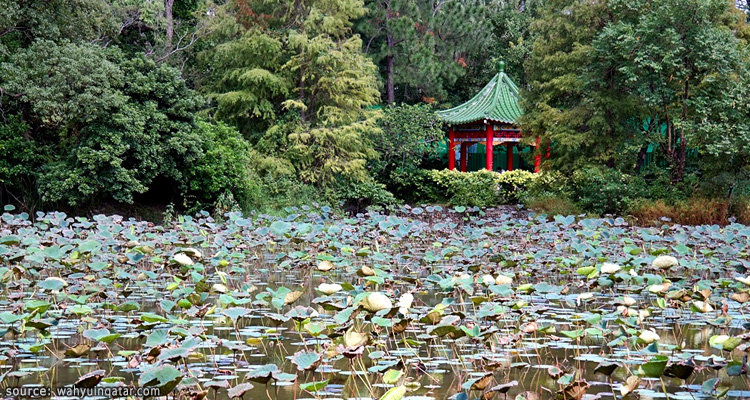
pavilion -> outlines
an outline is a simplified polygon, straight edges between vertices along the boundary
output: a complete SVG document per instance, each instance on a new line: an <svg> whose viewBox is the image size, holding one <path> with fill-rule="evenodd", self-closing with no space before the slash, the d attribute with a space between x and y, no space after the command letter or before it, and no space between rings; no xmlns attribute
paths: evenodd
<svg viewBox="0 0 750 400"><path fill-rule="evenodd" d="M484 142L486 149L486 170L493 171L493 146L498 145L506 145L507 163L506 170L511 172L514 168L513 157L513 149L523 138L521 130L517 127L516 122L523 113L519 105L519 89L505 72L505 64L501 61L499 65L499 71L495 76L480 92L467 102L453 108L437 112L438 117L449 127L449 145L448 149L449 169L455 170L455 146L460 143L460 169L465 173L467 169L468 149L472 144ZM541 158L539 154L535 157L534 168L535 172L539 171Z"/></svg>

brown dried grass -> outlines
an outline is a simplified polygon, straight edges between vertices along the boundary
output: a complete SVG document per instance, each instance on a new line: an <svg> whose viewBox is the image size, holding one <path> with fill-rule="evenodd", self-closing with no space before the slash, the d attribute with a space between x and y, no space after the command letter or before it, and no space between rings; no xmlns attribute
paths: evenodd
<svg viewBox="0 0 750 400"><path fill-rule="evenodd" d="M686 200L670 204L663 201L644 201L633 208L630 213L641 225L660 225L664 223L660 218L667 217L674 223L685 225L726 225L730 223L730 217L736 217L736 222L750 224L750 201L746 199L737 199L731 200L727 199L700 197L693 197Z"/></svg>

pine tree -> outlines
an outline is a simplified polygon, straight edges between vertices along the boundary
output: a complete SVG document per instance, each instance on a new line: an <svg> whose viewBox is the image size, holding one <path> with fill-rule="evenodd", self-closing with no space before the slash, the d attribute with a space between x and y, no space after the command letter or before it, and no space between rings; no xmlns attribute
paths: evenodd
<svg viewBox="0 0 750 400"><path fill-rule="evenodd" d="M381 67L385 85L385 99L388 104L395 103L397 87L402 99L410 101L432 98L444 99L447 94L445 89L465 73L466 55L471 47L483 47L488 35L482 27L486 25L485 7L477 1L444 0L436 2L423 0L368 0L366 4L369 11L368 17L357 26L366 43L365 50Z"/></svg>
<svg viewBox="0 0 750 400"><path fill-rule="evenodd" d="M288 35L288 43L296 54L284 66L299 76L296 97L285 102L285 107L298 109L300 113L300 125L290 138L301 178L305 181L318 184L332 183L339 175L352 180L363 180L367 177L366 160L377 155L367 141L367 134L376 129L374 113L364 110L369 106L376 104L379 96L376 67L361 51L362 43L359 37L350 35L351 20L364 14L365 10L360 0L336 1L312 1L307 2L307 17L299 17L302 23Z"/></svg>
<svg viewBox="0 0 750 400"><path fill-rule="evenodd" d="M282 69L285 59L283 52L283 43L280 38L253 29L245 32L238 38L219 45L203 56L216 74L209 82L207 87L211 92L211 96L216 102L216 117L234 124L247 134L265 129L271 125L281 111L279 105L290 92L292 85L291 74Z"/></svg>

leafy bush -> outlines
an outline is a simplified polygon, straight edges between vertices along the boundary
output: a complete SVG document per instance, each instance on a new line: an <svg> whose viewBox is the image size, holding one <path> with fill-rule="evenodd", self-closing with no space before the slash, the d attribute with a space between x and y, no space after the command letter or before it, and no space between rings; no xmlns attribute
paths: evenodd
<svg viewBox="0 0 750 400"><path fill-rule="evenodd" d="M506 203L514 203L518 202L521 195L537 178L537 174L522 170L514 170L498 174L496 180L502 201Z"/></svg>
<svg viewBox="0 0 750 400"><path fill-rule="evenodd" d="M683 182L673 183L670 178L668 171L655 168L644 171L638 175L630 175L622 173L616 169L591 167L575 172L570 179L566 182L564 191L585 211L600 214L610 213L623 215L629 212L638 204L645 200L652 201L662 201L671 204L688 201L698 185L698 177L694 175L685 175Z"/></svg>
<svg viewBox="0 0 750 400"><path fill-rule="evenodd" d="M606 169L591 167L574 172L569 182L570 190L575 194L572 199L586 211L598 214L620 214L626 212L636 199L643 197L643 191L644 186L630 175L623 174L614 169Z"/></svg>
<svg viewBox="0 0 750 400"><path fill-rule="evenodd" d="M442 192L450 205L477 206L491 206L518 201L520 195L536 178L535 174L527 171L519 170L500 173L484 170L469 173L452 170L432 170L428 172L429 181L436 186L436 192Z"/></svg>
<svg viewBox="0 0 750 400"><path fill-rule="evenodd" d="M685 181L675 184L671 182L668 171L656 168L649 169L636 176L624 174L615 169L591 167L577 171L570 176L565 176L557 172L545 172L539 175L521 196L522 203L530 208L550 212L550 208L556 208L570 212L576 211L597 214L607 213L625 215L635 208L642 209L643 204L657 204L658 200L669 205L689 200L697 184L695 175L686 175Z"/></svg>
<svg viewBox="0 0 750 400"><path fill-rule="evenodd" d="M369 138L378 154L378 158L370 161L371 173L376 179L402 198L411 199L417 198L413 192L417 182L421 177L421 167L424 160L437 159L439 146L444 136L442 125L430 104L422 104L410 105L403 104L385 107L378 121L379 130L373 132Z"/></svg>
<svg viewBox="0 0 750 400"><path fill-rule="evenodd" d="M221 209L226 208L230 211L236 211L236 204L247 204L262 195L258 176L253 167L253 157L255 153L237 130L223 123L214 124L203 121L198 121L198 130L200 134L202 145L202 156L194 163L189 164L185 173L190 194L196 197L199 204L207 205L216 202L215 206Z"/></svg>
<svg viewBox="0 0 750 400"><path fill-rule="evenodd" d="M396 204L396 200L392 193L389 192L384 185L373 180L360 181L342 181L327 190L327 198L333 203L341 202L349 213L355 213L363 211L368 207L373 205L380 206L387 206Z"/></svg>
<svg viewBox="0 0 750 400"><path fill-rule="evenodd" d="M676 183L672 182L668 169L653 166L643 170L635 177L634 184L641 185L639 191L642 197L646 199L657 200L663 200L669 203L687 200L695 192L700 181L697 175L693 174L686 174L681 182Z"/></svg>

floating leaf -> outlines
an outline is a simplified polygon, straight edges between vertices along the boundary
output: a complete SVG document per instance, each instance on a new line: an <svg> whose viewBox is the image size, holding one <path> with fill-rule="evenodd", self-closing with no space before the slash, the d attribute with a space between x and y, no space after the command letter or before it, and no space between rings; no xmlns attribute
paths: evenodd
<svg viewBox="0 0 750 400"><path fill-rule="evenodd" d="M107 343L111 343L122 335L117 333L110 333L109 329L104 328L102 329L91 329L83 331L83 336L90 339L95 341L99 341Z"/></svg>
<svg viewBox="0 0 750 400"><path fill-rule="evenodd" d="M162 365L150 369L142 373L139 379L139 385L143 387L152 386L156 387L160 389L161 396L165 396L173 390L182 379L182 373L174 367L170 365Z"/></svg>
<svg viewBox="0 0 750 400"><path fill-rule="evenodd" d="M227 391L227 395L232 399L237 398L241 398L254 387L252 384L244 382L246 383L241 383L231 388Z"/></svg>
<svg viewBox="0 0 750 400"><path fill-rule="evenodd" d="M320 355L314 352L310 351L303 350L299 351L292 356L292 363L296 365L299 371L303 371L313 369L317 366L321 359Z"/></svg>
<svg viewBox="0 0 750 400"><path fill-rule="evenodd" d="M381 396L379 400L401 400L404 396L406 394L407 390L406 386L401 385L390 389L382 396Z"/></svg>

